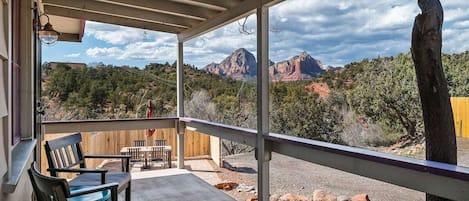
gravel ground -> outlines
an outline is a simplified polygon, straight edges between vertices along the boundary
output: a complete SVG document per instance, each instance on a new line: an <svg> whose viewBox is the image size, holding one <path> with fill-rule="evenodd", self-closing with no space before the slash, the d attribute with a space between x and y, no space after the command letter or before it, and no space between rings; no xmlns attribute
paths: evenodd
<svg viewBox="0 0 469 201"><path fill-rule="evenodd" d="M330 192L336 196L342 195L351 196L362 193L367 193L372 201L424 201L424 194L419 192L393 185L325 167L282 155L273 153L272 160L270 164L270 184L271 194L282 195L288 193L298 194L311 197L315 189L321 189ZM256 173L243 173L222 169L219 175L222 180L227 181L232 181L255 186L257 178ZM241 168L245 170L256 170L257 163L254 159L253 153L249 153L226 157L225 160L234 167ZM239 193L234 190L227 192L238 200L245 200L254 193Z"/></svg>
<svg viewBox="0 0 469 201"><path fill-rule="evenodd" d="M417 191L367 178L348 173L323 166L314 164L279 154L273 153L272 160L270 164L270 185L271 195L282 195L288 193L298 194L311 197L314 190L321 189L330 192L336 196L351 196L362 193L367 193L372 201L424 201L425 194ZM218 175L222 181L233 181L242 184L251 185L256 187L257 176L256 172L257 164L253 153L248 153L225 157L226 162L241 171L233 171L223 168L219 168ZM458 165L462 166L469 167L469 139L462 138L458 138ZM235 190L226 192L238 200L243 201L254 195L254 193L238 192ZM416 155L410 157L422 158L423 153L417 152Z"/></svg>
<svg viewBox="0 0 469 201"><path fill-rule="evenodd" d="M424 193L419 192L405 188L371 179L351 174L341 171L307 162L275 153L273 153L272 160L270 164L270 189L272 195L282 195L288 193L292 193L312 197L313 190L320 189L330 192L336 196L344 195L350 197L357 194L364 193L368 194L372 201L424 201ZM225 157L225 161L233 167L237 171L233 171L226 168L219 168L210 160L203 159L197 160L186 160L186 169L190 170L194 174L202 178L212 185L221 182L229 181L257 188L257 164L253 153L242 154ZM458 139L458 165L469 167L469 139ZM224 191L239 201L244 201L248 198L254 196L256 192L237 192L236 190ZM115 167L120 169L120 163L116 163ZM112 166L112 162L105 165Z"/></svg>

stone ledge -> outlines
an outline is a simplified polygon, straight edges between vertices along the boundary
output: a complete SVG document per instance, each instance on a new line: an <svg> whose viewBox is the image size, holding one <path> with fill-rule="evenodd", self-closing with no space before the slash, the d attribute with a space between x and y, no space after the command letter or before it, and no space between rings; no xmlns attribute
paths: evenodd
<svg viewBox="0 0 469 201"><path fill-rule="evenodd" d="M28 160L33 152L36 145L37 139L27 140L22 141L13 149L12 154L11 166L8 176L7 180L2 183L2 193L11 193L15 192L18 183L27 165Z"/></svg>

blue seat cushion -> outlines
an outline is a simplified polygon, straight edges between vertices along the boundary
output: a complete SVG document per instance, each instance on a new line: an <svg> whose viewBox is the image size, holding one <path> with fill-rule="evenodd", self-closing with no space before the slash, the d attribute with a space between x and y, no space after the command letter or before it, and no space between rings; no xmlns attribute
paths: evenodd
<svg viewBox="0 0 469 201"><path fill-rule="evenodd" d="M66 199L68 200L66 201L104 201L111 200L111 193L109 189L108 190L104 190L99 192L92 193L79 196ZM92 186L71 186L70 188L70 192L83 189L89 188Z"/></svg>
<svg viewBox="0 0 469 201"><path fill-rule="evenodd" d="M101 174L97 173L85 173L79 175L75 178L70 181L69 180L69 185L72 186L94 186L101 185ZM126 188L130 182L131 178L131 177L130 173L126 172L108 172L106 175L106 183L112 183L114 182L119 184L118 188L118 192L120 192Z"/></svg>

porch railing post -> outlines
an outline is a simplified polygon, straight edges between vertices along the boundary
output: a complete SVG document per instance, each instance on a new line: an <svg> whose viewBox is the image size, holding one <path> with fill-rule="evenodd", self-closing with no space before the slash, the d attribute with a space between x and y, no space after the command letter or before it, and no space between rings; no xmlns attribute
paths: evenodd
<svg viewBox="0 0 469 201"><path fill-rule="evenodd" d="M257 131L256 156L258 167L258 197L260 201L269 201L269 165L271 157L271 149L268 143L264 138L264 136L269 134L269 72L268 68L269 63L268 52L268 7L263 5L261 0L259 0L259 4L256 11L257 13L257 67L258 65L257 74Z"/></svg>
<svg viewBox="0 0 469 201"><path fill-rule="evenodd" d="M180 121L178 120L176 124L177 140L178 147L177 148L177 158L178 156L177 164L177 168L180 169L184 169L184 140L186 125L185 127L185 122Z"/></svg>
<svg viewBox="0 0 469 201"><path fill-rule="evenodd" d="M177 52L178 50L177 71L177 117L184 117L184 77L184 73L183 50L183 42L179 41L178 40L178 45ZM178 160L177 166L180 170L184 168L184 140L185 126L180 126L181 122L176 123L177 135L177 154Z"/></svg>

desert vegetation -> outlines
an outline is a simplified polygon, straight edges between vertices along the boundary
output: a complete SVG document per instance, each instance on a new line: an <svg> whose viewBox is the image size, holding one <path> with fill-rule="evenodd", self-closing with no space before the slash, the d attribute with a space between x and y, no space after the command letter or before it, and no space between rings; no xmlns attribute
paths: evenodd
<svg viewBox="0 0 469 201"><path fill-rule="evenodd" d="M417 140L423 137L423 122L414 69L410 53L406 53L391 57L367 59L330 70L312 80L307 80L284 82L272 82L270 86L270 132L280 133L312 139L356 146L371 146L390 145L401 140ZM73 68L64 64L60 64L53 68L46 62L43 66L43 98L46 108L45 120L62 119L111 119L145 117L146 101L151 100L155 106L154 114L159 117L175 115L176 105L176 64L150 64L142 69L126 66L100 65L83 68ZM256 129L256 87L255 82L214 75L190 65L185 65L185 103L187 116L248 128ZM469 96L469 52L459 54L443 55L443 62L451 96ZM308 87L311 83L326 83L330 90L328 94L320 96ZM244 147L233 148L234 144L230 145L226 142L225 150L230 154L249 149Z"/></svg>

